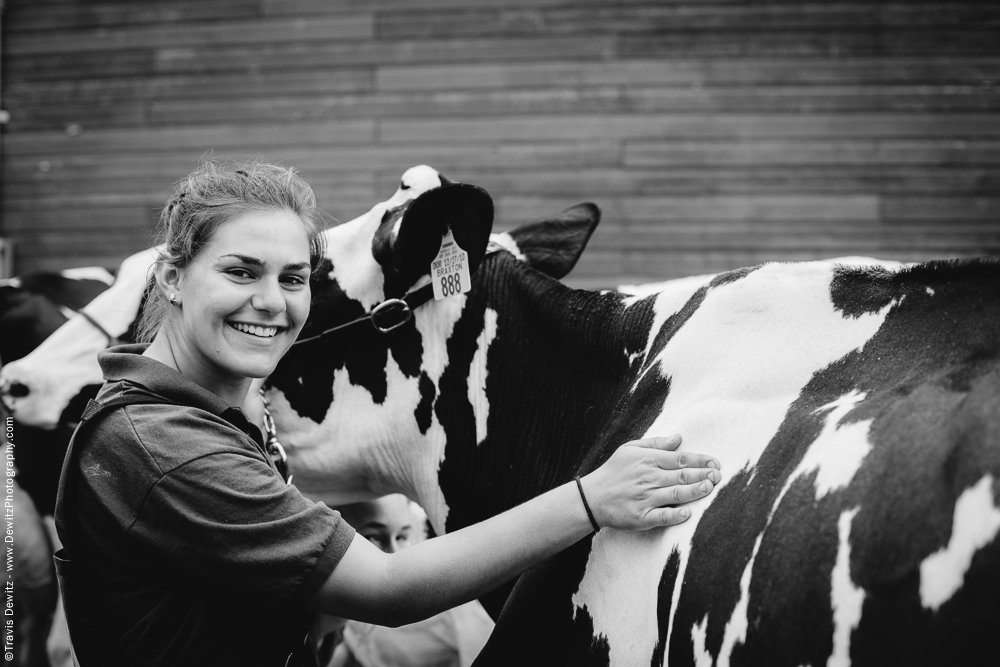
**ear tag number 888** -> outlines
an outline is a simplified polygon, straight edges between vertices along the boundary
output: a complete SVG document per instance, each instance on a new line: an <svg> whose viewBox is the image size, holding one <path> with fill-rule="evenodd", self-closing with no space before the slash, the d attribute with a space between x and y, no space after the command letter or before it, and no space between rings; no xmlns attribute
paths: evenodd
<svg viewBox="0 0 1000 667"><path fill-rule="evenodd" d="M469 269L468 253L456 243L450 229L443 238L440 251L431 264L431 276L435 301L449 297L466 293L471 289L471 281Z"/></svg>

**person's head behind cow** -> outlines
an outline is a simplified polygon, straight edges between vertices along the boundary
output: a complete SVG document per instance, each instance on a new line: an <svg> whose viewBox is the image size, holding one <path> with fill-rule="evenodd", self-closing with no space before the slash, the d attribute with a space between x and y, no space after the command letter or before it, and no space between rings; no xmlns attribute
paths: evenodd
<svg viewBox="0 0 1000 667"><path fill-rule="evenodd" d="M181 273L190 266L212 239L221 226L239 216L256 213L291 213L304 227L309 241L311 269L316 268L324 254L323 215L318 208L313 190L293 169L253 160L244 162L230 162L208 161L177 184L174 194L161 211L159 223L159 238L160 250L155 274L149 278L148 295L137 329L137 341L150 342L164 321L171 291L159 278L163 270Z"/></svg>

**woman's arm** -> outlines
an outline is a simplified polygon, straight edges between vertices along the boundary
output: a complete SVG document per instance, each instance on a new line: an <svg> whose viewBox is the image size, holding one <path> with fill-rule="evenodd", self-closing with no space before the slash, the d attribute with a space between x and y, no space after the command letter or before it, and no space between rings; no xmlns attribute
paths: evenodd
<svg viewBox="0 0 1000 667"><path fill-rule="evenodd" d="M391 626L415 622L483 595L531 566L573 544L593 530L575 483L567 483L490 519L443 536L420 543L395 554L385 554L357 535L339 564L310 601L310 608L337 616ZM679 436L634 441L619 448L605 464L581 480L598 525L624 530L642 530L682 523L690 514L685 508L666 507L706 496L719 480L719 462L705 455L673 452L680 443Z"/></svg>

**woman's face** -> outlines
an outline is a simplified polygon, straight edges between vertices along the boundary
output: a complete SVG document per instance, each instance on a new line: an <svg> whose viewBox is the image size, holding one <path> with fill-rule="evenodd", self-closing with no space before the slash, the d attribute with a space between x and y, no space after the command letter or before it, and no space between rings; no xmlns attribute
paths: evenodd
<svg viewBox="0 0 1000 667"><path fill-rule="evenodd" d="M180 271L176 289L180 300L179 315L172 324L177 342L174 353L181 370L210 390L222 385L237 385L249 378L263 377L271 373L278 362L295 340L308 315L310 303L310 245L305 226L295 213L267 211L242 214L219 226L208 243L189 266Z"/></svg>

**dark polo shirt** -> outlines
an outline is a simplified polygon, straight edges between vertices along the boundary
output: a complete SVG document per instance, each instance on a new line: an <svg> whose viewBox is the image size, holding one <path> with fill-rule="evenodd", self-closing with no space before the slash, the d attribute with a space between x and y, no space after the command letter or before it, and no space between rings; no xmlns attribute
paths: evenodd
<svg viewBox="0 0 1000 667"><path fill-rule="evenodd" d="M77 442L79 467L66 472L78 475L74 495L64 498L62 535L74 560L87 568L93 591L99 591L108 613L105 626L129 665L276 667L302 641L310 617L303 607L342 558L355 532L334 510L303 498L295 488L285 484L264 451L260 432L242 413L185 376L141 354L145 345L112 348L98 356L106 381L97 398L103 402L126 391L159 396L173 404L132 405L112 409L100 416L84 442Z"/></svg>

